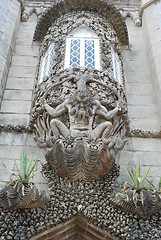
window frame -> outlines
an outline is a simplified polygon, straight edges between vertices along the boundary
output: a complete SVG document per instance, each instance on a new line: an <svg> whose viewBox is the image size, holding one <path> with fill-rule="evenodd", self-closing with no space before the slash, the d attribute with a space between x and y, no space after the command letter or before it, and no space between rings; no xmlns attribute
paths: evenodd
<svg viewBox="0 0 161 240"><path fill-rule="evenodd" d="M121 74L120 61L119 57L117 53L113 47L111 47L112 60L113 68L113 76L116 81L120 84L121 84Z"/></svg>
<svg viewBox="0 0 161 240"><path fill-rule="evenodd" d="M54 50L54 43L52 42L51 41L45 53L42 57L42 60L40 66L41 71L40 72L39 83L41 83L43 81L44 77L49 77L49 76L51 72L51 66L53 62ZM46 65L46 69L45 67Z"/></svg>
<svg viewBox="0 0 161 240"><path fill-rule="evenodd" d="M94 41L94 58L95 66L92 68L99 70L100 70L100 59L99 42L99 38L89 37L67 37L66 40L66 44L65 59L64 68L73 68L70 65L70 61L71 45L71 41L74 40L80 40L80 66L77 67L86 67L85 64L85 40L89 40Z"/></svg>

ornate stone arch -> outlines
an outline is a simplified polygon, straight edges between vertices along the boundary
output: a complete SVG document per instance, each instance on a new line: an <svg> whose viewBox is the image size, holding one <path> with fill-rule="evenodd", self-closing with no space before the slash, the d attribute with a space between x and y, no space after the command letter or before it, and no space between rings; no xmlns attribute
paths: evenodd
<svg viewBox="0 0 161 240"><path fill-rule="evenodd" d="M51 73L52 75L64 70L65 55L66 49L66 40L69 34L76 29L78 29L83 26L87 27L87 28L95 33L98 37L99 41L99 45L100 65L100 69L108 72L108 73L112 78L113 74L112 48L114 48L119 55L119 59L121 72L120 72L122 81L123 79L122 63L121 54L119 40L117 36L115 31L109 22L104 17L92 12L88 12L76 11L74 12L70 12L67 14L61 16L54 21L45 36L41 46L39 63L38 66L38 73L37 77L39 80L39 74L41 71L41 63L47 50L49 45L52 43L54 44L55 54L53 58L53 64Z"/></svg>
<svg viewBox="0 0 161 240"><path fill-rule="evenodd" d="M101 0L93 0L91 4L86 0L82 2L81 0L71 0L73 1L65 0L64 1L60 0L53 4L53 6L45 11L40 18L37 24L34 36L34 40L39 41L43 39L52 23L58 18L62 15L70 12L77 11L87 11L99 14L101 16L107 19L113 27L121 44L126 45L128 44L128 35L126 25L122 16L120 12L112 5L108 3L104 0L100 1Z"/></svg>

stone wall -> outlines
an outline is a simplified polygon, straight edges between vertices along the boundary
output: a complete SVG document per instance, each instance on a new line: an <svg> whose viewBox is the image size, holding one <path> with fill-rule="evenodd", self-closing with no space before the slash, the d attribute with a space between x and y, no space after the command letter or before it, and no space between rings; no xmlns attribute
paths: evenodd
<svg viewBox="0 0 161 240"><path fill-rule="evenodd" d="M161 105L160 98L159 73L160 75L159 62L161 46L159 39L161 39L161 32L157 31L153 13L154 8L154 4L145 9L143 15L141 28L136 28L129 17L126 20L129 36L129 41L130 43L129 48L123 50L124 71L128 108L128 114L131 129L139 129L142 131L156 131L160 129L160 121L159 117L160 113L159 110ZM124 168L128 165L130 169L135 164L141 163L142 173L148 168L150 168L149 179L154 179L154 181L158 186L159 179L161 175L161 163L160 165L161 153L160 147L161 145L161 140L159 139L150 138L150 133L148 138L141 138L137 137L133 138L129 138L128 142L125 148L121 153L120 158L121 169L120 171L121 175L120 180L127 180L127 174Z"/></svg>
<svg viewBox="0 0 161 240"><path fill-rule="evenodd" d="M154 21L152 13L155 5L151 5L150 7L144 10L143 17L143 24L141 28L137 28L131 19L127 17L126 22L128 30L130 46L122 48L124 66L125 82L128 106L128 113L131 130L139 129L143 131L154 131L159 129L160 125L158 114L160 103L160 90L159 76L160 72L159 67L160 50L159 45L160 33L154 27ZM38 62L39 48L40 42L33 42L33 37L37 21L37 16L33 13L29 18L27 22L21 22L20 24L12 59L12 62L7 81L1 108L0 119L0 124L6 124L28 126L31 113L34 86L35 82L36 70ZM121 179L125 179L126 174L125 170L125 166L129 165L130 167L140 162L144 172L149 167L151 168L150 173L150 178L154 178L158 181L161 171L161 166L160 162L161 152L160 147L161 139L131 137L121 154L118 161L121 165ZM3 159L12 169L13 165L13 160L18 159L21 153L24 152L30 157L34 153L34 157L44 161L41 151L38 150L33 139L32 135L25 133L10 132L5 131L0 134L0 171L2 183L9 180L9 174L4 173L4 168L2 164ZM12 3L16 2L18 8L17 19L20 17L20 7L18 1L11 1ZM45 184L45 180L39 175L36 181Z"/></svg>
<svg viewBox="0 0 161 240"><path fill-rule="evenodd" d="M0 105L2 98L3 94L6 84L6 82L11 61L12 53L15 42L17 31L19 25L21 9L20 4L17 0L2 0L0 3L0 54Z"/></svg>
<svg viewBox="0 0 161 240"><path fill-rule="evenodd" d="M10 124L27 125L29 122L29 118L31 110L32 96L34 85L36 71L38 52L39 54L39 43L33 42L33 35L37 21L37 17L33 14L27 22L21 22L14 49L12 58L12 62L7 81L3 99L1 107L0 119L1 123L6 124Z"/></svg>
<svg viewBox="0 0 161 240"><path fill-rule="evenodd" d="M161 24L160 20L161 16L160 12L161 6L161 2L159 1L154 1L156 2L152 4L144 10L142 18L143 18L143 27L145 35L146 43L146 48L151 75L154 90L154 94L157 102L157 106L158 110L160 123L161 123L161 113L160 109L161 105L161 93L160 95L161 89L161 70L160 66L161 58Z"/></svg>
<svg viewBox="0 0 161 240"><path fill-rule="evenodd" d="M9 72L5 90L1 107L0 118L0 125L8 125L13 126L17 125L26 127L29 123L33 93L37 62L39 51L39 43L35 42L33 44L33 36L35 28L37 21L37 16L34 14L29 17L28 22L21 22L19 28L13 53L11 65ZM12 170L14 165L15 160L19 160L21 153L26 153L27 157L30 158L34 155L34 158L43 161L43 156L42 156L33 139L32 134L26 133L20 133L11 130L12 126L8 131L1 131L0 136L0 171L1 181L0 186L4 186L5 182L9 181L10 173L4 169L3 162ZM40 173L34 176L34 181L39 188L45 188L46 182ZM41 169L41 165L39 162L38 168Z"/></svg>
<svg viewBox="0 0 161 240"><path fill-rule="evenodd" d="M4 168L3 163L10 169L13 170L14 168L14 163L20 159L20 155L21 153L25 153L30 160L32 156L33 156L35 160L39 160L38 167L38 171L42 170L41 169L41 164L45 161L43 156L41 152L37 147L32 135L33 134L21 133L11 132L1 132L0 137L0 187L3 187L10 179L11 174L8 170ZM34 181L39 189L44 189L47 187L47 183L40 172L38 172L34 177Z"/></svg>

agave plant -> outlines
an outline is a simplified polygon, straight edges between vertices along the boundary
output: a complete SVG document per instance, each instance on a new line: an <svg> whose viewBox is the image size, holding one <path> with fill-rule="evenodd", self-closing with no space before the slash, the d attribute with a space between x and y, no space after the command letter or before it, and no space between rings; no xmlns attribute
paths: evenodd
<svg viewBox="0 0 161 240"><path fill-rule="evenodd" d="M13 171L7 168L7 166L3 163L5 167L11 174L11 180L8 185L7 185L1 190L0 191L0 207L7 209L29 208L35 208L40 207L47 203L49 201L49 197L47 196L45 191L41 192L40 193L35 184L30 181L37 172L37 165L38 161L37 160L35 161L33 157L29 160L28 160L26 155L23 153L20 157L20 162L19 167L15 161L15 167L16 167L15 171Z"/></svg>
<svg viewBox="0 0 161 240"><path fill-rule="evenodd" d="M137 193L139 193L140 192L142 204L144 204L143 199L143 192L140 190L144 189L148 189L149 187L149 185L145 185L145 181L147 178L148 174L150 170L150 168L145 172L143 176L141 176L140 165L139 163L138 165L134 167L136 168L133 170L132 168L131 172L127 167L126 170L128 175L131 181L131 185L129 182L125 182L124 185L123 190L127 190L125 189L129 188L133 190L133 196L132 198L135 205L136 205L137 201Z"/></svg>
<svg viewBox="0 0 161 240"><path fill-rule="evenodd" d="M16 171L13 171L7 168L7 167L3 162L3 164L7 170L11 173L11 178L14 177L14 180L11 180L10 185L12 185L12 186L18 183L25 185L30 183L30 182L34 175L38 172L37 169L37 165L38 161L33 159L35 158L32 155L32 157L29 161L27 158L26 154L22 153L20 157L20 166L18 166L16 160L15 163Z"/></svg>
<svg viewBox="0 0 161 240"><path fill-rule="evenodd" d="M121 209L125 212L133 214L138 216L139 217L147 219L148 218L156 213L160 212L161 206L161 200L157 191L154 192L155 187L147 178L150 169L149 169L142 175L141 176L140 165L139 163L134 169L130 170L126 168L127 173L131 181L131 183L127 182L124 183L122 190L117 192L112 196L111 201L113 205L119 209ZM145 184L145 180L147 180L148 184ZM160 188L161 186L161 178L160 180Z"/></svg>
<svg viewBox="0 0 161 240"><path fill-rule="evenodd" d="M127 184L128 185L134 190L138 191L144 188L145 190L148 186L149 185L144 185L144 183L147 177L150 170L150 168L148 169L147 170L144 174L145 175L141 176L140 165L139 163L136 167L135 165L135 170L132 169L131 171L127 168L126 167L126 171L131 181L131 184L127 182L124 185L125 189Z"/></svg>

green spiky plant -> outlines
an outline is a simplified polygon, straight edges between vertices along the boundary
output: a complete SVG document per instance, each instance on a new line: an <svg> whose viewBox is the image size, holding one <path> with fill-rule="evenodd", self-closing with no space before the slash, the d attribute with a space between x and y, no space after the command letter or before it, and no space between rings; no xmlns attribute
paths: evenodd
<svg viewBox="0 0 161 240"><path fill-rule="evenodd" d="M27 158L26 154L22 153L20 157L20 164L18 167L16 160L14 166L15 164L16 171L13 171L7 168L7 167L3 162L3 164L7 170L11 173L11 178L14 177L14 180L11 180L11 182L9 184L13 186L17 184L17 183L25 185L30 184L30 182L34 175L38 172L37 169L37 165L38 161L33 159L35 158L32 155L32 157L29 161Z"/></svg>
<svg viewBox="0 0 161 240"><path fill-rule="evenodd" d="M144 188L144 189L148 187L148 185L145 185L145 181L149 173L150 169L151 168L147 169L147 171L143 174L145 175L141 176L140 165L139 163L137 166L136 165L134 171L132 168L131 172L126 166L126 171L131 181L131 185L130 183L125 183L124 185L128 184L126 185L128 185L134 190L138 191Z"/></svg>
<svg viewBox="0 0 161 240"><path fill-rule="evenodd" d="M140 169L140 165L139 163L136 167L135 165L134 171L132 168L131 172L126 166L126 171L131 181L131 183L127 182L124 183L123 191L124 190L125 190L129 188L133 190L133 201L136 206L136 193L142 192L140 191L144 189L149 189L149 184L145 185L145 180L146 180L150 170L150 168L148 169L147 170L143 175L142 177ZM143 203L143 196L142 198L142 205Z"/></svg>

